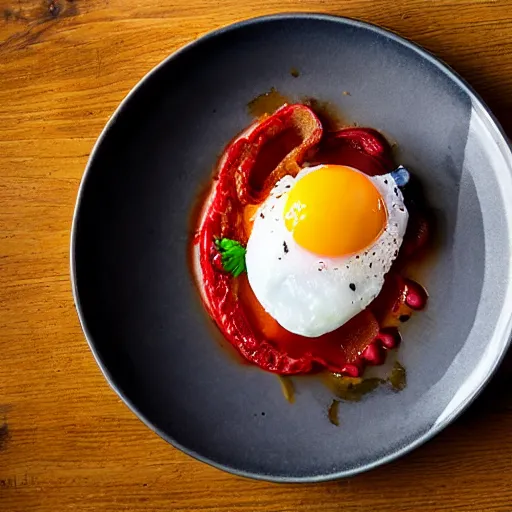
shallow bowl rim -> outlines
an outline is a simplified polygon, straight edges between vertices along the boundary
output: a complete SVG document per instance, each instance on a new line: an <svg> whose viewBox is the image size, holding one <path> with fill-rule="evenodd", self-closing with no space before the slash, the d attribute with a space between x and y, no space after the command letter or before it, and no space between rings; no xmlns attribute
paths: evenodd
<svg viewBox="0 0 512 512"><path fill-rule="evenodd" d="M269 22L300 19L305 20L326 21L366 29L376 34L390 39L410 49L436 67L447 76L468 95L473 105L479 105L489 124L503 140L505 151L504 156L512 170L512 145L497 119L477 92L455 71L421 46L389 30L372 23L348 17L317 13L286 12L247 19L211 31L175 51L154 67L131 89L118 106L102 130L93 147L88 159L79 187L73 215L70 239L70 273L72 292L81 327L91 351L102 373L110 386L137 417L148 427L173 446L195 459L232 474L253 479L281 483L313 483L337 480L368 471L397 459L425 443L439 433L458 417L476 398L487 384L502 361L511 343L512 325L509 321L508 339L495 359L492 367L486 376L475 386L467 400L459 405L452 414L432 426L423 434L394 452L353 469L313 476L296 477L278 476L244 470L217 462L181 444L152 423L117 386L109 370L103 362L97 350L82 309L77 285L76 260L77 225L86 182L99 148L120 115L132 98L159 69L183 54L223 34L243 28Z"/></svg>

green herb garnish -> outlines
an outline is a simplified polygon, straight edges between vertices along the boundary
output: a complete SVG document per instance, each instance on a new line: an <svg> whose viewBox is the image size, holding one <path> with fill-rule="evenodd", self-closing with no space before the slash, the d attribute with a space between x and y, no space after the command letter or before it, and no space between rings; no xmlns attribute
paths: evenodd
<svg viewBox="0 0 512 512"><path fill-rule="evenodd" d="M230 273L236 278L246 270L246 266L245 259L246 249L238 242L234 240L224 238L222 239L217 239L215 242L216 247L221 255L222 259L222 264L225 271Z"/></svg>

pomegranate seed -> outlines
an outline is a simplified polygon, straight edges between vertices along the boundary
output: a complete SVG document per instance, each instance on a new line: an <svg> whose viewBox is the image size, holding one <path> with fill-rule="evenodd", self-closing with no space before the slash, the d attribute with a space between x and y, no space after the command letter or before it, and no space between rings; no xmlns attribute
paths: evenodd
<svg viewBox="0 0 512 512"><path fill-rule="evenodd" d="M362 356L368 364L373 365L379 365L383 364L386 356L382 346L376 343L372 343L365 348L364 352L363 350Z"/></svg>
<svg viewBox="0 0 512 512"><path fill-rule="evenodd" d="M381 342L383 347L387 349L394 349L400 344L401 340L401 336L397 328L389 327L391 328L382 328L378 335L376 339Z"/></svg>
<svg viewBox="0 0 512 512"><path fill-rule="evenodd" d="M341 374L356 378L360 376L361 372L358 366L351 364L346 364L341 370Z"/></svg>
<svg viewBox="0 0 512 512"><path fill-rule="evenodd" d="M420 310L424 308L426 304L428 297L427 293L423 287L417 283L411 280L407 280L406 283L407 285L405 302L407 306L414 310Z"/></svg>

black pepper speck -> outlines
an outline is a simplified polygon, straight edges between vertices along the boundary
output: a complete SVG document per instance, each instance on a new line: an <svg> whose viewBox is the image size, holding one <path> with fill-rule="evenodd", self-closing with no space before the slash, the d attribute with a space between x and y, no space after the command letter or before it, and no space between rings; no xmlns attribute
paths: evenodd
<svg viewBox="0 0 512 512"><path fill-rule="evenodd" d="M285 254L289 252L289 250L286 242L284 240L283 244L284 252Z"/></svg>
<svg viewBox="0 0 512 512"><path fill-rule="evenodd" d="M356 289L356 287L354 283L350 283L349 286L349 288L353 291L357 290Z"/></svg>
<svg viewBox="0 0 512 512"><path fill-rule="evenodd" d="M387 179L383 181L385 182L383 183L388 184L388 180Z"/></svg>

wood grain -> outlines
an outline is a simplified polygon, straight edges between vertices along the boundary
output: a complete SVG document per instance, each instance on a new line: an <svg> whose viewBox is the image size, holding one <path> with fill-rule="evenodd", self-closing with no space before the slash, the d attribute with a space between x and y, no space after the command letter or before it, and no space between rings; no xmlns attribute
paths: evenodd
<svg viewBox="0 0 512 512"><path fill-rule="evenodd" d="M208 511L279 512L314 511L512 511L512 359L509 355L493 383L463 417L432 441L405 458L364 475L339 482L317 485L275 485L233 477L191 459L163 442L130 413L104 381L86 345L73 306L69 277L69 232L76 194L86 161L96 137L121 99L147 71L176 49L211 29L245 18L282 11L316 11L355 17L383 25L425 46L465 76L491 106L507 131L512 135L512 1L415 0L256 0L245 4L237 0L18 0L0 0L0 499L0 509L8 512L43 511Z"/></svg>

